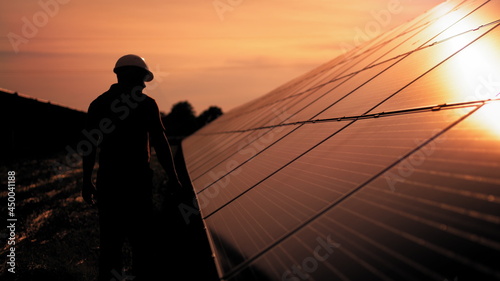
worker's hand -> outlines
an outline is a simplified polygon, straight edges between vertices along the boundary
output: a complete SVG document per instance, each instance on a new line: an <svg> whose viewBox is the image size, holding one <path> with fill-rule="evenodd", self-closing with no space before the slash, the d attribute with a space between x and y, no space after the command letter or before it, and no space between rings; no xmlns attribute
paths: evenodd
<svg viewBox="0 0 500 281"><path fill-rule="evenodd" d="M92 182L88 181L90 182L84 182L82 189L82 196L85 202L86 202L91 205L95 205L96 204L97 196L97 191L95 186Z"/></svg>

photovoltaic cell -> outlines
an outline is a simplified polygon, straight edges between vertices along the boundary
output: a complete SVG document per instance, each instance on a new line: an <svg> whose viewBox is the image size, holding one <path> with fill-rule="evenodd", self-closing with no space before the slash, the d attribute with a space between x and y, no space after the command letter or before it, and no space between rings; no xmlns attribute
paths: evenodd
<svg viewBox="0 0 500 281"><path fill-rule="evenodd" d="M399 93L373 110L372 112L379 112L395 110L405 108L424 106L434 104L454 103L475 100L494 98L498 93L498 83L494 80L500 78L500 64L497 63L500 59L498 52L494 52L491 48L500 44L500 28L496 27L474 42L433 69L404 89ZM481 57L483 51L491 53L488 57ZM458 36L455 40L462 40ZM474 67L474 73L471 73Z"/></svg>
<svg viewBox="0 0 500 281"><path fill-rule="evenodd" d="M320 98L315 100L314 103L290 118L290 122L296 122L313 119L317 118L321 113L341 102L358 89L362 87L386 68L390 67L390 62L382 64L375 67L367 69L361 72L353 74L339 81L332 82L333 90L329 84L325 86L329 90L326 95L322 95ZM360 109L357 109L360 114L371 108L364 105L365 109L364 111L359 112ZM339 112L335 117L342 117Z"/></svg>
<svg viewBox="0 0 500 281"><path fill-rule="evenodd" d="M342 55L252 101L229 112L183 141L183 152L221 280L500 280L500 131L500 38L500 1L466 1L447 1L421 16L346 52Z"/></svg>
<svg viewBox="0 0 500 281"><path fill-rule="evenodd" d="M454 41L461 41L462 37L457 37L435 47L426 49L413 53L396 64L393 64L387 69L365 83L353 93L321 114L318 118L327 118L333 116L357 115L366 113L367 109L380 103L391 97L391 95L406 87L411 83L426 76L428 72L434 71L434 68L438 67L447 60L452 60L447 65L465 60L457 54L453 55L459 50L465 47L465 43L460 44ZM447 102L453 102L464 101L456 99L456 92L447 94L454 96L447 99ZM478 34L473 34L475 35L465 42L470 42L475 39ZM441 102L437 98L434 102ZM459 56L458 58L454 58L454 56ZM429 105L432 103L422 105Z"/></svg>
<svg viewBox="0 0 500 281"><path fill-rule="evenodd" d="M322 213L319 217L256 259L239 275L230 280L250 280L254 274L265 274L269 279L293 278L307 273L312 279L339 280L494 280L500 277L498 266L500 245L499 215L500 181L498 174L500 154L500 128L496 125L492 128L484 124L485 118L500 117L500 101L487 105L392 166L384 173L372 180L356 193ZM313 262L314 254L316 249L323 258L330 253L326 260ZM308 260L314 271L307 272ZM325 240L331 247L323 248Z"/></svg>
<svg viewBox="0 0 500 281"><path fill-rule="evenodd" d="M297 159L246 193L206 219L207 228L218 235L213 237L216 244L220 235L222 241L218 247L223 249L225 245L237 245L239 241L243 241L239 252L246 257L254 256L260 248L269 245L305 220L310 218L333 202L379 173L386 167L414 149L423 141L429 138L460 117L471 109L459 109L460 113L456 110L433 113L395 116L378 119L368 119L351 122L335 122L334 125L346 128L320 144L312 150ZM236 190L241 187L247 188L244 183L236 182L233 188L230 181L228 189ZM269 150L269 155L261 154L266 159L275 157L277 153ZM251 240L257 240L262 242L252 245ZM215 199L224 200L226 196L219 196ZM234 259L224 259L233 262L239 262ZM329 122L322 125L333 127ZM228 227L222 227L226 221ZM215 200L209 204L217 204ZM246 220L238 220L243 216ZM243 165L241 173L245 172ZM320 125L308 125L314 127ZM263 165L257 162L257 166Z"/></svg>

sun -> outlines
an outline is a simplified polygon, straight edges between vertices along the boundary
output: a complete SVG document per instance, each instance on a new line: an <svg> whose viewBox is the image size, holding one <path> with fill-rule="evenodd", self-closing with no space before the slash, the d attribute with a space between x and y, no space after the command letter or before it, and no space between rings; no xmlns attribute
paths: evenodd
<svg viewBox="0 0 500 281"><path fill-rule="evenodd" d="M486 134L495 139L500 140L500 100L495 100L497 101L487 103L483 106L475 113L474 113L473 117L475 117L477 127L485 131Z"/></svg>
<svg viewBox="0 0 500 281"><path fill-rule="evenodd" d="M433 24L434 31L440 35L435 39L441 46L441 52L445 52L445 56L452 56L440 67L444 74L440 83L441 89L447 93L447 103L476 101L486 103L481 109L474 114L478 127L492 133L495 138L500 138L500 101L489 102L487 101L500 99L500 53L497 48L500 35L500 26L489 23L489 19L481 18L481 13L472 13L466 16L467 9L455 9L451 2L445 2L435 11L441 15L438 21ZM485 32L492 33L481 37Z"/></svg>

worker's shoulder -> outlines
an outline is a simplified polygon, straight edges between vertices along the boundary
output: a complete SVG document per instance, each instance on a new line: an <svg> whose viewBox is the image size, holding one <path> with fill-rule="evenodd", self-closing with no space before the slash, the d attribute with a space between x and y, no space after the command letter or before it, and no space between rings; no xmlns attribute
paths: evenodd
<svg viewBox="0 0 500 281"><path fill-rule="evenodd" d="M109 105L110 101L114 99L116 99L117 94L116 87L115 85L112 85L109 90L108 90L100 95L91 102L89 106L89 110L93 109L97 109L105 105Z"/></svg>
<svg viewBox="0 0 500 281"><path fill-rule="evenodd" d="M90 112L95 111L108 110L113 107L117 107L122 105L127 106L131 106L130 104L140 104L140 107L146 108L153 109L158 107L156 101L151 97L144 93L124 95L120 90L114 83L109 90L100 95L90 103L88 111ZM134 106L131 108L135 108L135 105Z"/></svg>
<svg viewBox="0 0 500 281"><path fill-rule="evenodd" d="M99 107L99 105L103 104L105 99L106 99L105 96L106 93L100 95L92 101L89 106L89 109Z"/></svg>
<svg viewBox="0 0 500 281"><path fill-rule="evenodd" d="M136 102L139 106L139 108L141 108L147 112L152 111L156 111L158 110L158 106L155 99L151 97L146 94L142 93L141 95L137 96L135 96L135 98L134 102Z"/></svg>
<svg viewBox="0 0 500 281"><path fill-rule="evenodd" d="M104 103L103 102L103 95L101 95L99 96L91 102L88 108L88 113L91 114L97 112L95 111L100 111L103 107Z"/></svg>
<svg viewBox="0 0 500 281"><path fill-rule="evenodd" d="M143 102L148 106L157 106L156 100L148 95L143 93L141 98L137 99L139 100L139 102L143 103Z"/></svg>

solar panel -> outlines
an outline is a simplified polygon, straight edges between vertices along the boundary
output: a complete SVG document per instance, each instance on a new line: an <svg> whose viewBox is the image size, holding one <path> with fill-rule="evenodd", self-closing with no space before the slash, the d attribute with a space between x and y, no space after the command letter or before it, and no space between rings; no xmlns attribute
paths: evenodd
<svg viewBox="0 0 500 281"><path fill-rule="evenodd" d="M183 141L183 151L221 280L470 280L500 280L500 131L500 15L500 1L447 1L412 21L406 23L289 82L267 94L229 112Z"/></svg>

